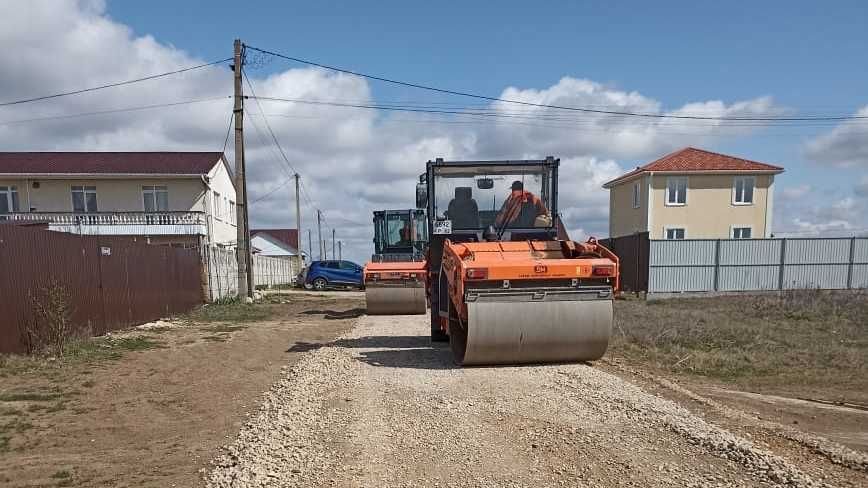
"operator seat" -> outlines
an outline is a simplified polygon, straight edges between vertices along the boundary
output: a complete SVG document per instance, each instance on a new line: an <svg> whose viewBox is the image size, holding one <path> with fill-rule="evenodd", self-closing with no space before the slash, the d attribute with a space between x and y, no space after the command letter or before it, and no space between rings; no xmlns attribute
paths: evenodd
<svg viewBox="0 0 868 488"><path fill-rule="evenodd" d="M477 203L472 197L472 187L455 187L455 198L449 202L446 215L452 222L452 227L461 229L480 228L480 223L479 212Z"/></svg>

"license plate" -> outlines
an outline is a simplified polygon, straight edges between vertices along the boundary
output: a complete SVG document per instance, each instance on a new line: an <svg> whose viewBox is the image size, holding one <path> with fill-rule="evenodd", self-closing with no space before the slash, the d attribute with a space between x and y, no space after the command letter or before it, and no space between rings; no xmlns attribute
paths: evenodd
<svg viewBox="0 0 868 488"><path fill-rule="evenodd" d="M438 220L433 222L433 234L437 235L450 234L452 233L452 224L451 220Z"/></svg>

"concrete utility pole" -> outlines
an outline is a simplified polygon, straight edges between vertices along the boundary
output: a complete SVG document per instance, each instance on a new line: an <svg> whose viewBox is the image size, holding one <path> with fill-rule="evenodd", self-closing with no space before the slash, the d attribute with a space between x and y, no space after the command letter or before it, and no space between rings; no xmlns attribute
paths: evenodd
<svg viewBox="0 0 868 488"><path fill-rule="evenodd" d="M336 255L335 238L335 230L333 227L332 232L332 254L333 260L337 254Z"/></svg>
<svg viewBox="0 0 868 488"><path fill-rule="evenodd" d="M299 174L295 172L294 176L295 182L295 199L296 221L296 225L297 243L299 247L298 251L300 256L302 252L302 242L300 233L301 231L301 224L300 201L299 186L300 188L299 179Z"/></svg>
<svg viewBox="0 0 868 488"><path fill-rule="evenodd" d="M319 247L319 259L323 261L324 251L325 251L321 231L321 213L318 208L316 212L317 218L318 239Z"/></svg>
<svg viewBox="0 0 868 488"><path fill-rule="evenodd" d="M311 231L312 230L308 229L309 253L309 257L312 262L313 259L313 253L312 242Z"/></svg>
<svg viewBox="0 0 868 488"><path fill-rule="evenodd" d="M341 260L342 260L342 241L338 241L338 259Z"/></svg>
<svg viewBox="0 0 868 488"><path fill-rule="evenodd" d="M234 42L234 53L233 64L234 76L234 104L235 150L236 180L237 244L236 251L238 282L238 297L252 297L253 288L252 284L251 259L249 247L248 212L244 153L243 114L242 69L244 55L241 40L237 38Z"/></svg>

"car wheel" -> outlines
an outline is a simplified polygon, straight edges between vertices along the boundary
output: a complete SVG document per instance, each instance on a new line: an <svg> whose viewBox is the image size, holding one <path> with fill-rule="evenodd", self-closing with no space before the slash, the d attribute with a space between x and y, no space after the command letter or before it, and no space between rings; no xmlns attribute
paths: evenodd
<svg viewBox="0 0 868 488"><path fill-rule="evenodd" d="M327 285L327 280L321 277L320 278L316 278L313 282L313 288L316 290L321 291L326 289Z"/></svg>

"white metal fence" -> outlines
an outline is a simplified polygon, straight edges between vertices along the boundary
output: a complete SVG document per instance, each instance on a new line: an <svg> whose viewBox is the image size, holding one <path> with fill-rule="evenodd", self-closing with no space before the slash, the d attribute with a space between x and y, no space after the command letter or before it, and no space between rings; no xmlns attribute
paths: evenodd
<svg viewBox="0 0 868 488"><path fill-rule="evenodd" d="M790 238L784 239L708 240L651 240L649 252L648 293L730 291L752 291L812 288L829 289L845 289L868 288L868 238Z"/></svg>
<svg viewBox="0 0 868 488"><path fill-rule="evenodd" d="M209 301L215 301L220 299L237 295L237 264L235 251L207 247L202 250L203 263L205 263L207 284L207 294ZM299 270L297 260L275 257L253 255L252 266L254 286L266 286L289 285L294 284Z"/></svg>

